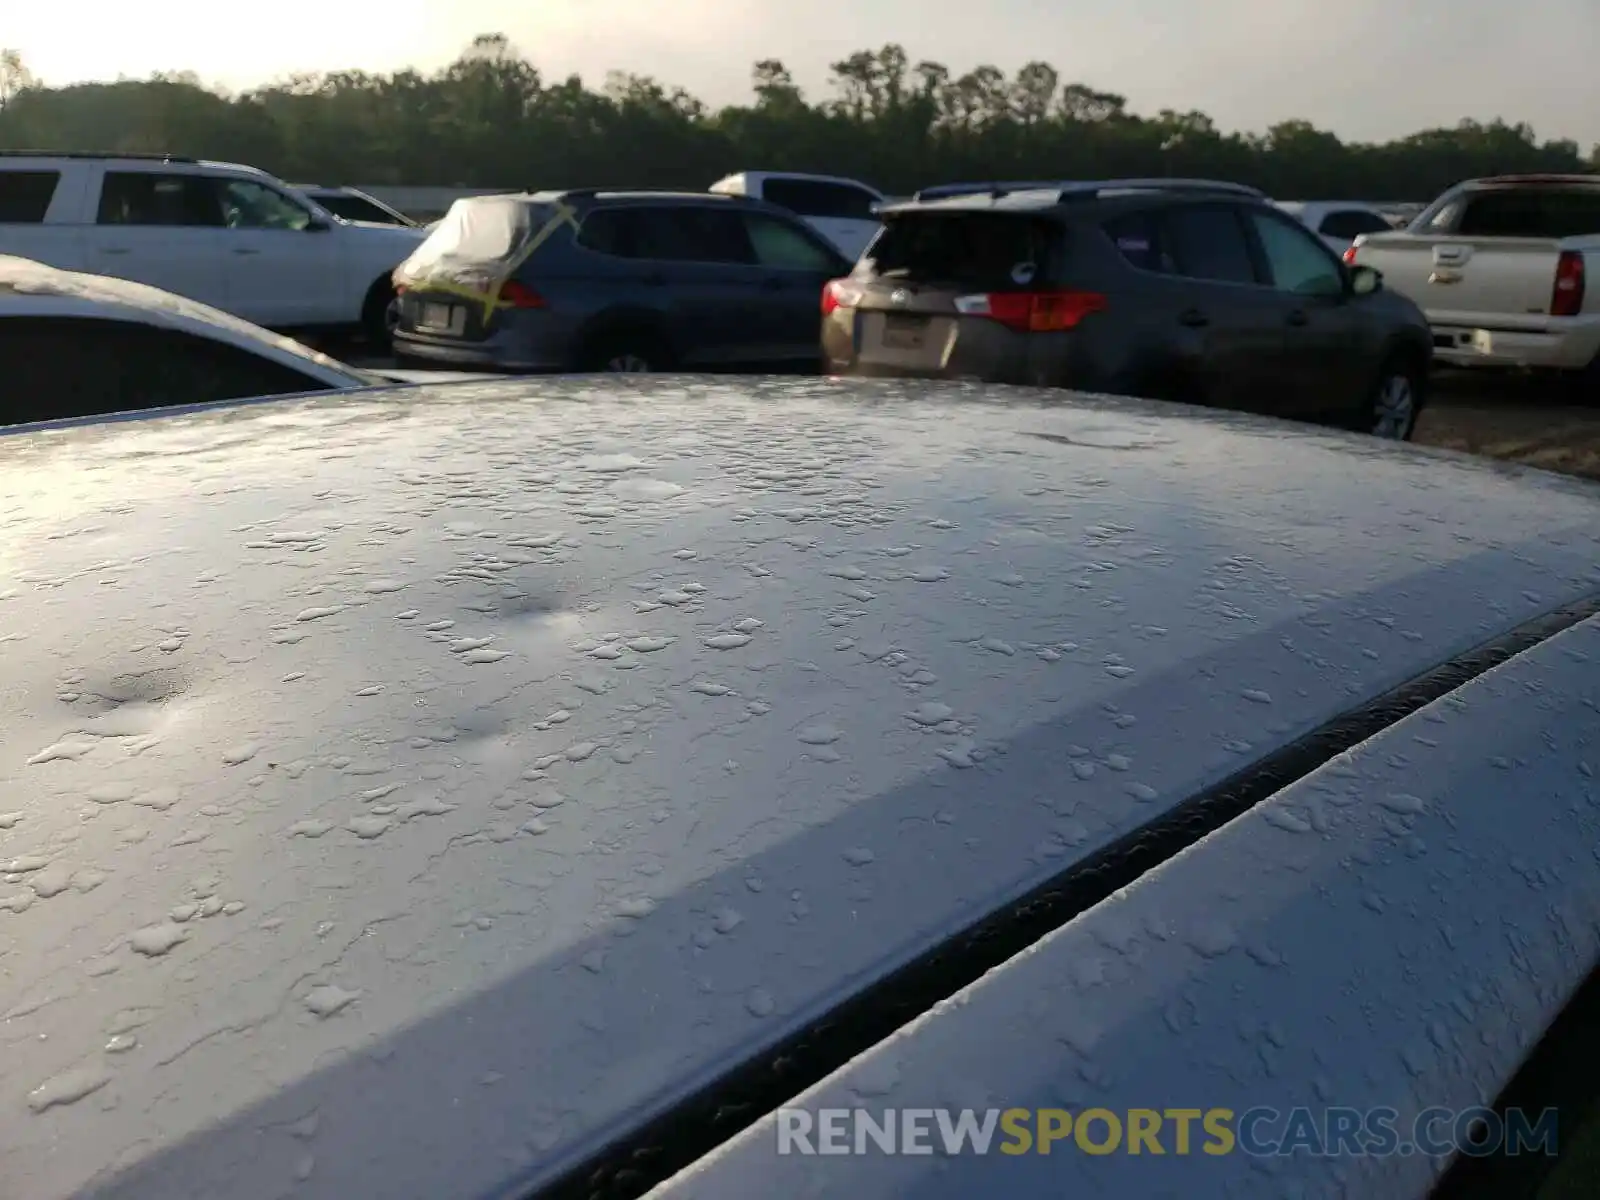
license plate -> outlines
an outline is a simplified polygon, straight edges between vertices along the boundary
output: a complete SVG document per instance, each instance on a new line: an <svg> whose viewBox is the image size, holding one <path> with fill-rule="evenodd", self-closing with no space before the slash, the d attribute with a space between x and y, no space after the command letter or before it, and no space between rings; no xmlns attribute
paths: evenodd
<svg viewBox="0 0 1600 1200"><path fill-rule="evenodd" d="M464 331L466 312L464 307L455 305L432 303L422 303L420 307L417 329L459 335Z"/></svg>
<svg viewBox="0 0 1600 1200"><path fill-rule="evenodd" d="M891 317L886 317L882 335L884 347L911 350L920 349L923 345L926 332L926 321L917 318Z"/></svg>

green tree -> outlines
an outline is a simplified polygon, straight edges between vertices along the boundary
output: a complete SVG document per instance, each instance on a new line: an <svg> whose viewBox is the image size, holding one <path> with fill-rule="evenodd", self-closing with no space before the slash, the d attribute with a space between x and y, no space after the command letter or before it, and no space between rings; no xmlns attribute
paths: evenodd
<svg viewBox="0 0 1600 1200"><path fill-rule="evenodd" d="M1528 125L1504 120L1425 130L1385 144L1348 143L1304 120L1288 120L1256 135L1225 131L1199 111L1132 112L1124 96L1063 79L1048 62L1030 62L1011 76L988 64L958 73L938 62L912 62L898 43L856 52L833 64L829 94L808 98L779 59L753 64L751 102L712 111L682 88L650 77L613 73L596 89L577 76L549 77L500 33L478 35L454 62L433 73L347 71L295 76L230 97L185 72L145 80L51 88L37 85L16 52L0 51L0 147L166 151L248 162L299 181L489 187L631 186L703 188L720 175L740 169L799 170L858 176L893 194L943 180L992 178L1090 178L1167 175L1223 177L1253 184L1285 199L1345 196L1379 200L1425 200L1461 178L1504 172L1600 170L1600 146L1585 158L1572 140L1539 141Z"/></svg>

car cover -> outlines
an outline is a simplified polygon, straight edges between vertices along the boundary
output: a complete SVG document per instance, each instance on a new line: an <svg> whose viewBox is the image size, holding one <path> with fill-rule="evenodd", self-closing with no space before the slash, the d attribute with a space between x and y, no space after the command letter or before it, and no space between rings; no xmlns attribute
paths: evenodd
<svg viewBox="0 0 1600 1200"><path fill-rule="evenodd" d="M563 200L546 194L476 197L457 200L423 243L391 275L396 291L423 291L453 295L482 309L485 320L501 305L500 290L523 263L563 226L579 227L576 211Z"/></svg>

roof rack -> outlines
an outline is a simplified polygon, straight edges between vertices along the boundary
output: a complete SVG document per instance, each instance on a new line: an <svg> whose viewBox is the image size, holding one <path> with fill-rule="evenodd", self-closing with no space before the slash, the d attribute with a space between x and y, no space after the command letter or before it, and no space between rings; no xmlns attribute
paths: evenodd
<svg viewBox="0 0 1600 1200"><path fill-rule="evenodd" d="M743 194L721 193L665 188L606 186L594 187L546 189L528 188L528 194L535 194L542 191L568 198L590 198L600 195L627 196L656 196L687 199L709 199L732 202L761 203L757 198Z"/></svg>
<svg viewBox="0 0 1600 1200"><path fill-rule="evenodd" d="M38 157L93 160L112 159L150 161L192 164L197 164L200 160L190 157L161 153L106 151L68 151L44 149L0 149L0 157Z"/></svg>
<svg viewBox="0 0 1600 1200"><path fill-rule="evenodd" d="M1127 192L1179 192L1235 195L1264 200L1265 194L1258 189L1241 184L1216 180L1165 178L1143 178L1090 181L1015 181L938 185L918 191L912 198L913 202L982 195L997 199L1020 192L1054 192L1059 200L1074 199L1092 199L1108 193Z"/></svg>

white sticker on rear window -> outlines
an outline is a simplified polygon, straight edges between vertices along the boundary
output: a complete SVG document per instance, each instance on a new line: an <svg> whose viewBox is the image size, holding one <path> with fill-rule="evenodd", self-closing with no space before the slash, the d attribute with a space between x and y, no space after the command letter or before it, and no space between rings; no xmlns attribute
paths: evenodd
<svg viewBox="0 0 1600 1200"><path fill-rule="evenodd" d="M1151 247L1148 239L1137 237L1122 237L1117 240L1117 245L1120 251L1127 253L1148 253Z"/></svg>
<svg viewBox="0 0 1600 1200"><path fill-rule="evenodd" d="M1035 277L1037 270L1036 264L1029 262L1022 262L1014 265L1011 271L1011 278L1014 283L1020 286L1025 286L1032 282Z"/></svg>

